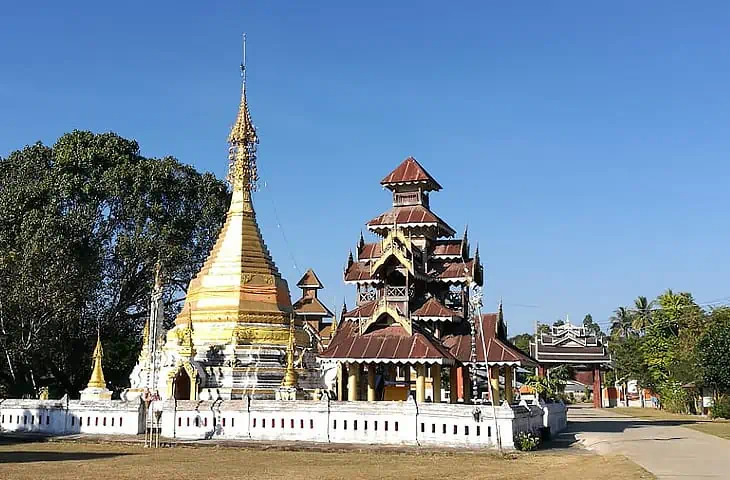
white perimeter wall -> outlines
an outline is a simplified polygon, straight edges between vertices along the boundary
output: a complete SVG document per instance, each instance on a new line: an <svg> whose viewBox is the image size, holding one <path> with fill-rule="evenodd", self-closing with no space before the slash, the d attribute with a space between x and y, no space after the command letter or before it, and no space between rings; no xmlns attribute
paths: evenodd
<svg viewBox="0 0 730 480"><path fill-rule="evenodd" d="M56 435L83 433L88 434L130 434L135 435L144 431L144 411L141 401L127 402L116 400L94 401L36 400L7 399L0 401L0 432L26 432Z"/></svg>
<svg viewBox="0 0 730 480"><path fill-rule="evenodd" d="M514 437L519 431L537 432L542 426L550 426L553 434L565 428L565 406L561 404L501 406L492 409L490 405L417 404L412 400L404 402L338 402L325 399L318 401L282 401L260 400L225 401L168 401L158 407L163 410L161 420L162 436L185 439L245 439L275 441L284 440L336 443L388 444L446 446L496 447L498 431L504 448L514 448Z"/></svg>

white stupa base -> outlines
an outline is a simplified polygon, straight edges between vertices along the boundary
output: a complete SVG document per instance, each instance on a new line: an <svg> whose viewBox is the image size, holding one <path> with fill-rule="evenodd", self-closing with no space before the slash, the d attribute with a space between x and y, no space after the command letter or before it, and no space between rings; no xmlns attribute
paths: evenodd
<svg viewBox="0 0 730 480"><path fill-rule="evenodd" d="M111 400L112 395L111 391L105 388L92 387L88 387L80 392L80 400L83 401Z"/></svg>

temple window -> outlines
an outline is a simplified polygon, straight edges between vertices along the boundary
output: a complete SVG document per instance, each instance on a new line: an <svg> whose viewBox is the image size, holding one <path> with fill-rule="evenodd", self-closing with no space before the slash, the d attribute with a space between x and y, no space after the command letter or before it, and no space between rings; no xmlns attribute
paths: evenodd
<svg viewBox="0 0 730 480"><path fill-rule="evenodd" d="M443 424L442 427L442 433L445 434L446 434L447 428L446 424Z"/></svg>
<svg viewBox="0 0 730 480"><path fill-rule="evenodd" d="M282 418L280 422L281 427L283 430L284 426L284 419Z"/></svg>
<svg viewBox="0 0 730 480"><path fill-rule="evenodd" d="M271 428L275 428L275 419L272 418L271 421Z"/></svg>
<svg viewBox="0 0 730 480"><path fill-rule="evenodd" d="M253 421L253 426L255 429L256 425L256 418L254 418Z"/></svg>
<svg viewBox="0 0 730 480"><path fill-rule="evenodd" d="M295 428L294 419L291 419L290 422L290 428L294 429Z"/></svg>
<svg viewBox="0 0 730 480"><path fill-rule="evenodd" d="M95 417L95 426L98 426L99 421L98 423L99 418L97 417Z"/></svg>
<svg viewBox="0 0 730 480"><path fill-rule="evenodd" d="M457 425L454 425L453 428L453 434L456 435L457 433L458 428Z"/></svg>
<svg viewBox="0 0 730 480"><path fill-rule="evenodd" d="M333 421L333 430L337 428L337 422L335 418Z"/></svg>
<svg viewBox="0 0 730 480"><path fill-rule="evenodd" d="M46 425L49 425L50 421L50 416L47 416L46 419Z"/></svg>
<svg viewBox="0 0 730 480"><path fill-rule="evenodd" d="M119 425L121 428L122 424L122 417L120 417L119 421Z"/></svg>
<svg viewBox="0 0 730 480"><path fill-rule="evenodd" d="M310 419L310 429L313 429L314 427L314 423L312 419Z"/></svg>
<svg viewBox="0 0 730 480"><path fill-rule="evenodd" d="M106 417L103 417L103 426L106 426Z"/></svg>
<svg viewBox="0 0 730 480"><path fill-rule="evenodd" d="M378 422L376 421L374 421L374 430L377 431L378 429Z"/></svg>
<svg viewBox="0 0 730 480"><path fill-rule="evenodd" d="M353 430L355 430L356 432L357 428L357 420L354 420L353 423Z"/></svg>
<svg viewBox="0 0 730 480"><path fill-rule="evenodd" d="M425 424L422 422L421 421L420 428L421 433L424 433L425 431Z"/></svg>
<svg viewBox="0 0 730 480"><path fill-rule="evenodd" d="M190 425L190 419L191 418L187 417L186 422L186 426L189 427Z"/></svg>
<svg viewBox="0 0 730 480"><path fill-rule="evenodd" d="M432 426L431 433L434 434L435 434L436 429L435 424L432 424Z"/></svg>
<svg viewBox="0 0 730 480"><path fill-rule="evenodd" d="M178 427L181 427L182 425L182 419L180 416L178 419Z"/></svg>
<svg viewBox="0 0 730 480"><path fill-rule="evenodd" d="M476 429L476 436L480 436L480 426L477 426Z"/></svg>
<svg viewBox="0 0 730 480"><path fill-rule="evenodd" d="M368 426L368 422L366 419L364 422L364 430L367 431Z"/></svg>
<svg viewBox="0 0 730 480"><path fill-rule="evenodd" d="M397 420L395 423L394 421L394 428L396 432L398 431L399 423Z"/></svg>
<svg viewBox="0 0 730 480"><path fill-rule="evenodd" d="M115 422L115 418L113 416L111 419L111 426L113 427Z"/></svg>
<svg viewBox="0 0 730 480"><path fill-rule="evenodd" d="M347 430L347 420L344 420L343 423L343 429L346 430Z"/></svg>
<svg viewBox="0 0 730 480"><path fill-rule="evenodd" d="M388 421L385 421L384 424L384 430L387 431L388 431Z"/></svg>
<svg viewBox="0 0 730 480"><path fill-rule="evenodd" d="M231 427L234 427L234 420L236 419L232 418L231 419ZM255 419L254 420L255 422Z"/></svg>
<svg viewBox="0 0 730 480"><path fill-rule="evenodd" d="M71 425L74 426L75 424L75 417L72 416L71 419Z"/></svg>
<svg viewBox="0 0 730 480"><path fill-rule="evenodd" d="M225 427L226 425L226 420L224 416L222 419L222 426ZM255 423L255 418L254 421Z"/></svg>
<svg viewBox="0 0 730 480"><path fill-rule="evenodd" d="M464 427L464 432L465 436L468 436L469 434L469 427L467 426Z"/></svg>

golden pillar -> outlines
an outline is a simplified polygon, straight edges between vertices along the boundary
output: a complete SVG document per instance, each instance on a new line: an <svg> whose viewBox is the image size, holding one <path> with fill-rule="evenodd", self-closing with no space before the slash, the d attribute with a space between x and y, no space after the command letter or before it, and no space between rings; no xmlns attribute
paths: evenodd
<svg viewBox="0 0 730 480"><path fill-rule="evenodd" d="M341 401L345 400L345 382L344 378L346 374L346 368L345 363L341 362L337 366L337 399Z"/></svg>
<svg viewBox="0 0 730 480"><path fill-rule="evenodd" d="M458 369L455 365L449 368L449 403L455 404L458 403L459 392L458 391L458 384L457 380L458 374Z"/></svg>
<svg viewBox="0 0 730 480"><path fill-rule="evenodd" d="M435 403L441 403L441 365L437 364L433 364L431 367L432 387L432 401Z"/></svg>
<svg viewBox="0 0 730 480"><path fill-rule="evenodd" d="M359 381L360 365L356 363L352 363L348 365L348 401L355 401L359 400Z"/></svg>
<svg viewBox="0 0 730 480"><path fill-rule="evenodd" d="M464 403L471 403L472 397L472 387L469 368L468 366L462 367L463 377L463 391Z"/></svg>
<svg viewBox="0 0 730 480"><path fill-rule="evenodd" d="M367 368L368 368L367 373L367 401L376 401L376 367L375 363L370 363Z"/></svg>
<svg viewBox="0 0 730 480"><path fill-rule="evenodd" d="M504 374L505 378L505 399L508 403L512 403L514 399L513 380L513 373L514 371L512 366L505 366Z"/></svg>
<svg viewBox="0 0 730 480"><path fill-rule="evenodd" d="M499 366L495 365L489 368L489 374L491 390L491 398L490 398L495 406L500 404L500 399L499 376Z"/></svg>
<svg viewBox="0 0 730 480"><path fill-rule="evenodd" d="M425 364L416 364L416 401L420 403L425 403L425 372L426 368Z"/></svg>

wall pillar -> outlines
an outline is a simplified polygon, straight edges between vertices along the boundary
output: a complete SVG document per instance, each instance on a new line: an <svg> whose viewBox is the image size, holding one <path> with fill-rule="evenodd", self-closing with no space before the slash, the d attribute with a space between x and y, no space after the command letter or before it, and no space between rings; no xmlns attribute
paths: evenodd
<svg viewBox="0 0 730 480"><path fill-rule="evenodd" d="M513 380L514 378L514 366L505 366L504 374L505 378L505 400L510 404L512 404L514 399L514 384Z"/></svg>
<svg viewBox="0 0 730 480"><path fill-rule="evenodd" d="M472 389L470 372L468 366L462 366L462 375L463 397L464 403L471 403L472 399Z"/></svg>
<svg viewBox="0 0 730 480"><path fill-rule="evenodd" d="M426 368L425 364L416 364L416 401L419 403L425 403L425 372Z"/></svg>
<svg viewBox="0 0 730 480"><path fill-rule="evenodd" d="M458 397L459 397L457 380L458 376L458 367L452 366L449 370L449 403L454 404L458 402Z"/></svg>
<svg viewBox="0 0 730 480"><path fill-rule="evenodd" d="M433 364L431 367L432 387L432 399L433 403L441 403L441 365L437 364Z"/></svg>
<svg viewBox="0 0 730 480"><path fill-rule="evenodd" d="M345 378L347 374L346 366L344 362L338 362L337 367L337 400L344 401L345 399L346 388L345 383Z"/></svg>
<svg viewBox="0 0 730 480"><path fill-rule="evenodd" d="M360 368L359 364L355 363L348 364L348 401L355 401L359 400L359 372Z"/></svg>
<svg viewBox="0 0 730 480"><path fill-rule="evenodd" d="M371 362L368 366L367 377L367 401L376 401L376 364Z"/></svg>
<svg viewBox="0 0 730 480"><path fill-rule="evenodd" d="M601 372L599 367L595 367L593 374L593 404L594 408L602 408L602 395Z"/></svg>
<svg viewBox="0 0 730 480"><path fill-rule="evenodd" d="M457 400L464 401L464 396L465 392L464 385L464 372L465 366L459 366L456 370L456 374L457 396Z"/></svg>
<svg viewBox="0 0 730 480"><path fill-rule="evenodd" d="M537 375L540 377L545 377L546 375L546 369L544 366L540 365L538 365L537 370Z"/></svg>
<svg viewBox="0 0 730 480"><path fill-rule="evenodd" d="M499 366L495 365L489 367L489 375L491 391L491 398L490 398L495 406L499 405L501 401L500 395L499 380Z"/></svg>

